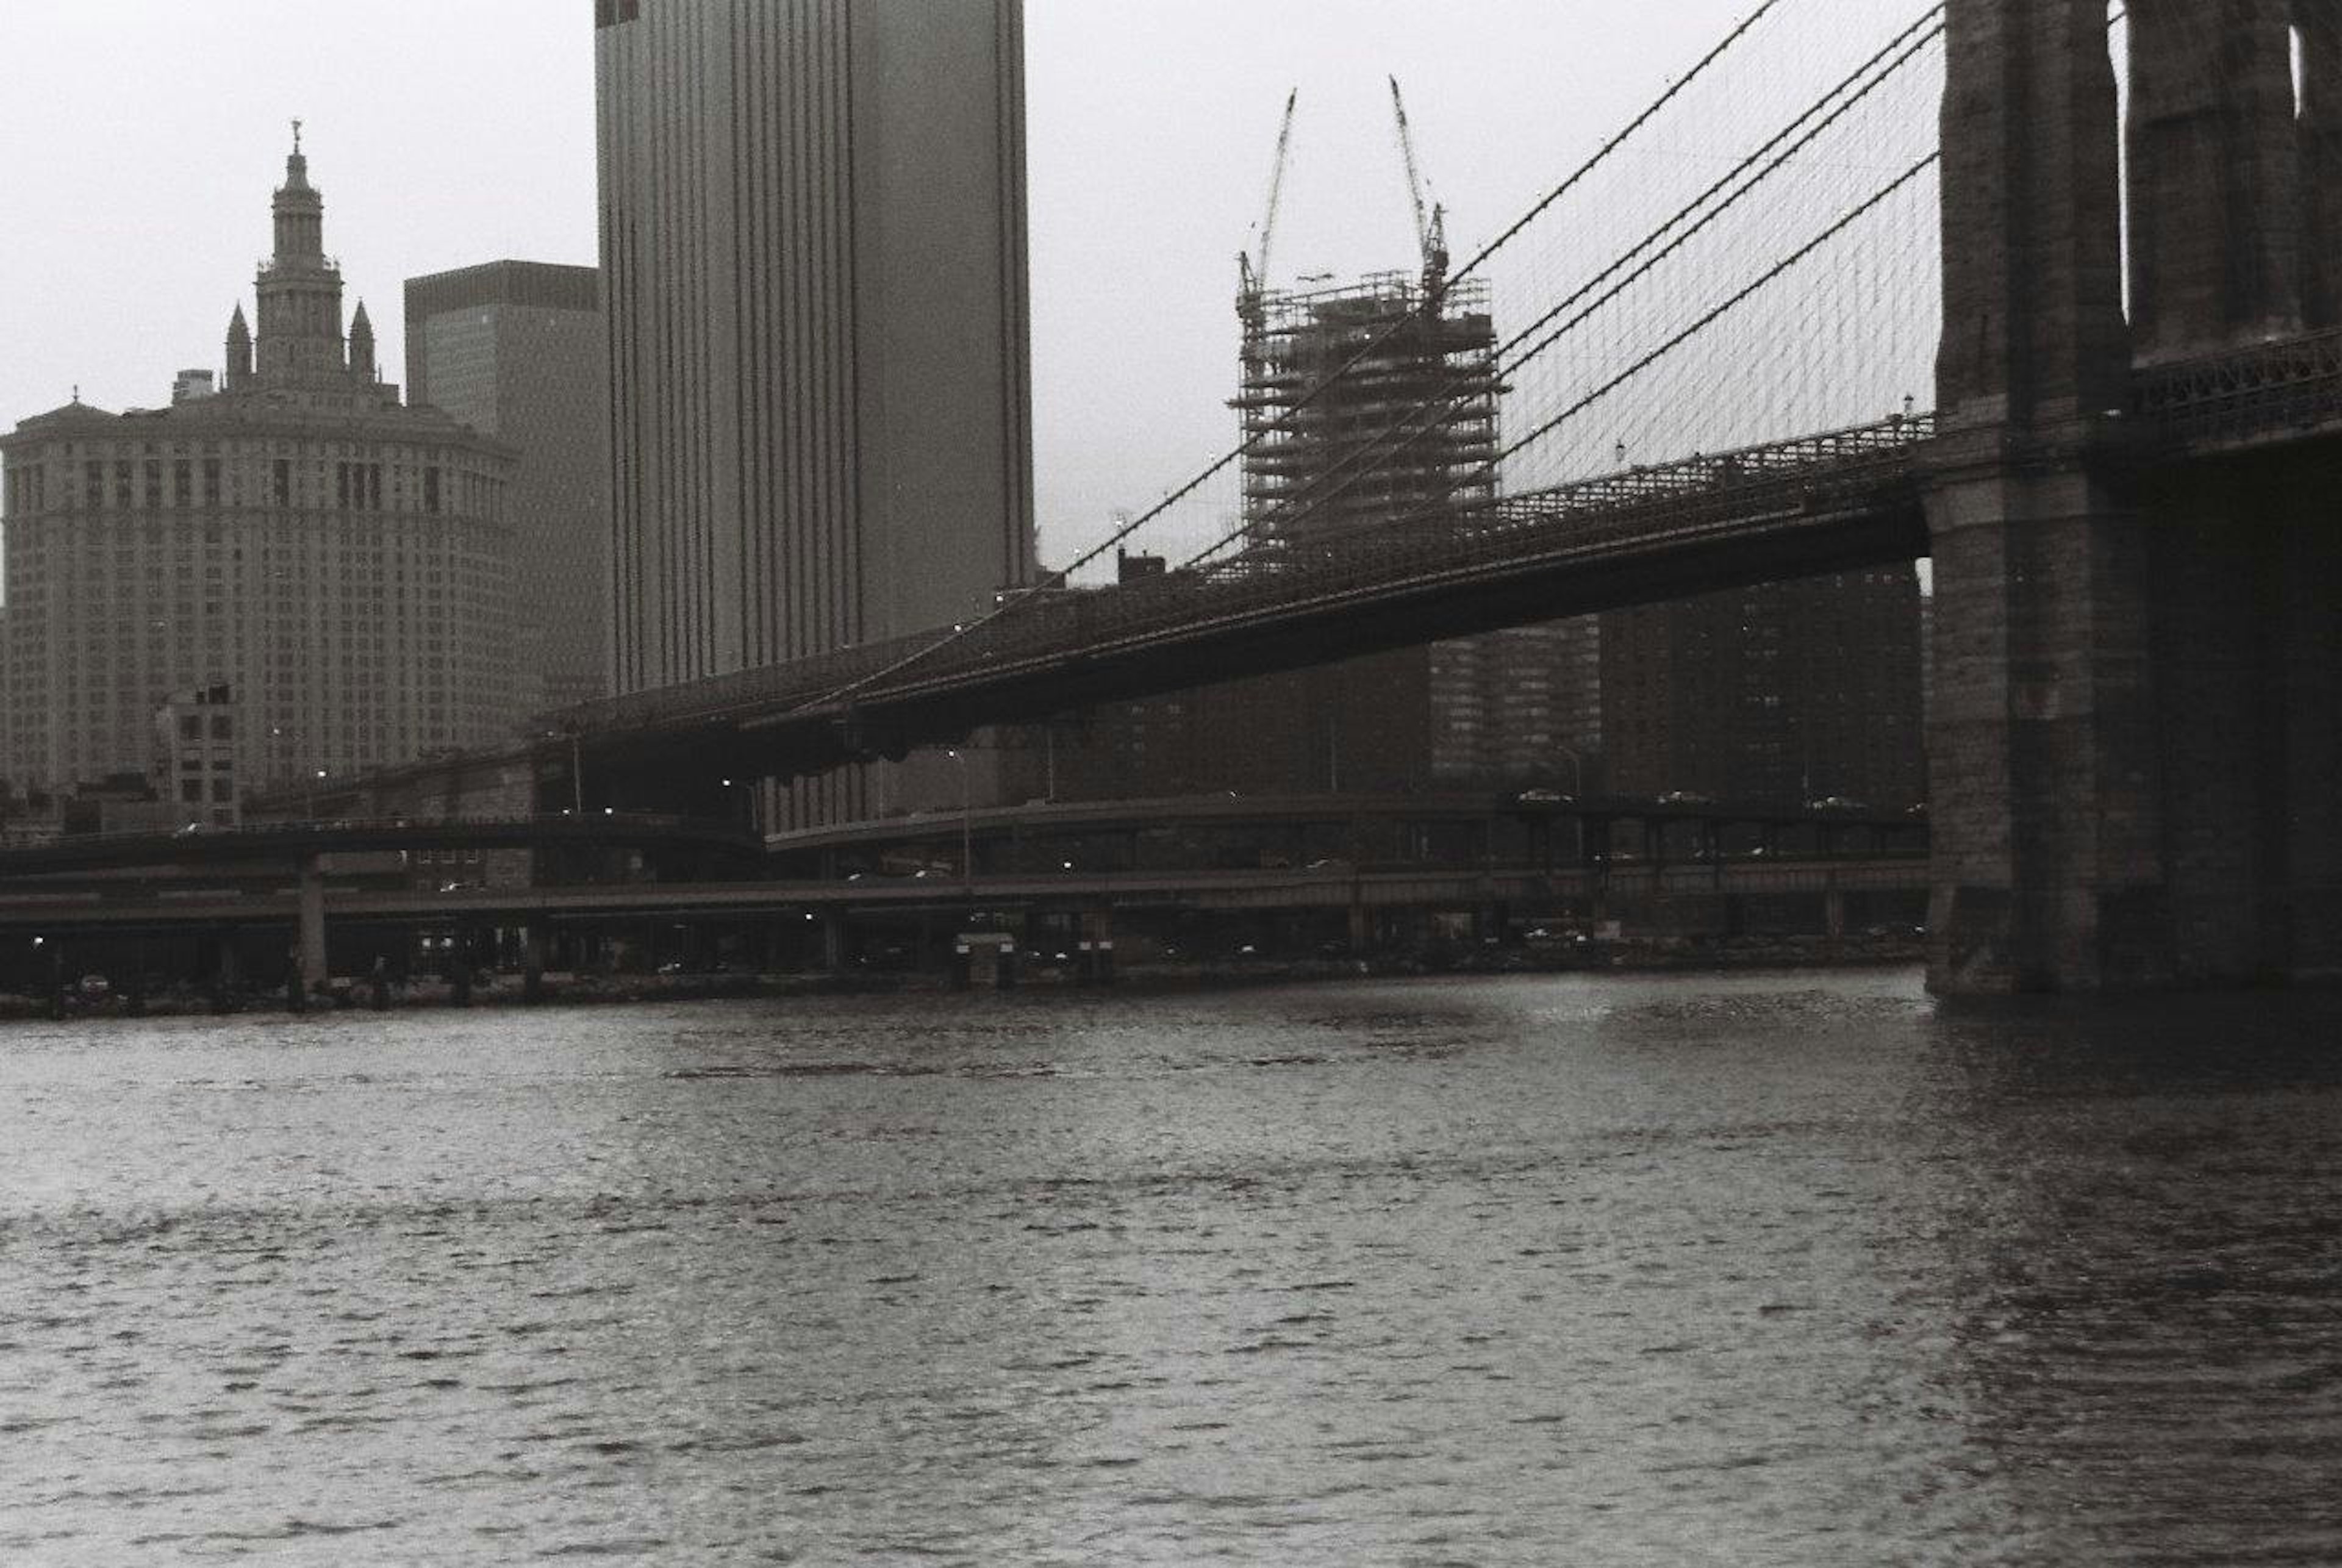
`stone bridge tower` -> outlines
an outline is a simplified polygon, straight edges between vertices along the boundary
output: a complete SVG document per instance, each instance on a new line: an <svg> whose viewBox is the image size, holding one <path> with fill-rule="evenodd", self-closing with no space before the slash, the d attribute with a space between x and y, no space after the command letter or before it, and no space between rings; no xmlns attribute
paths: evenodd
<svg viewBox="0 0 2342 1568"><path fill-rule="evenodd" d="M2342 770L2342 559L2335 520L2336 456L2307 448L2178 464L2130 414L2133 366L2188 359L2332 323L2337 222L2329 126L2342 102L2342 0L2133 0L2127 132L2119 125L2105 0L1950 0L1943 137L1944 334L1938 362L1939 441L1928 502L1935 568L1936 699L1929 739L1935 848L1930 984L1939 991L2097 990L2278 980L2342 973L2342 824L2334 804ZM2120 136L2129 151L2129 301L2126 318ZM2291 27L2305 64L2297 105Z"/></svg>

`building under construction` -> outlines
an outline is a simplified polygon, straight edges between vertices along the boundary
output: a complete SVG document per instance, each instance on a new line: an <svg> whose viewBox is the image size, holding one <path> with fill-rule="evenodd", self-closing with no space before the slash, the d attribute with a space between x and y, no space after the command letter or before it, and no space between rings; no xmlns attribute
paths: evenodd
<svg viewBox="0 0 2342 1568"><path fill-rule="evenodd" d="M1289 96L1256 251L1238 259L1239 378L1234 406L1243 433L1242 514L1248 549L1394 526L1435 534L1498 493L1500 375L1488 290L1478 278L1450 284L1442 214L1426 202L1395 81L1392 101L1414 205L1420 270L1371 274L1339 286L1273 292L1265 285L1293 116ZM1405 792L1472 785L1580 784L1581 759L1599 739L1591 621L1503 631L1190 690L1097 711L1056 751L1056 793L1070 797L1137 794Z"/></svg>
<svg viewBox="0 0 2342 1568"><path fill-rule="evenodd" d="M1371 275L1348 286L1306 292L1240 291L1241 384L1235 400L1246 445L1243 469L1243 517L1253 540L1308 537L1408 521L1434 523L1496 494L1499 381L1486 289L1478 279L1444 286L1445 250L1434 248L1420 277L1397 272Z"/></svg>

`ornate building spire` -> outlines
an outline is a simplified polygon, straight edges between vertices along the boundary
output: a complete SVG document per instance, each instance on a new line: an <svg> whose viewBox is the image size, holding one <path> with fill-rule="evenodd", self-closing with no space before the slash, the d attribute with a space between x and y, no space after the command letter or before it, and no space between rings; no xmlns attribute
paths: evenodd
<svg viewBox="0 0 2342 1568"><path fill-rule="evenodd" d="M258 314L255 375L261 385L314 384L346 377L341 313L342 283L337 267L325 256L322 241L322 195L308 181L306 156L300 151L295 121L295 143L286 160L285 182L273 194L275 255L261 267L256 282Z"/></svg>

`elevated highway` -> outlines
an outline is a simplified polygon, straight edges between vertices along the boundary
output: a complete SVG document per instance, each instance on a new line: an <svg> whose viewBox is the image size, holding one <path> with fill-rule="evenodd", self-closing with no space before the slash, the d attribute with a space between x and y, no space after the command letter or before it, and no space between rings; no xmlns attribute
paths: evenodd
<svg viewBox="0 0 2342 1568"><path fill-rule="evenodd" d="M1463 868L1375 866L1019 874L964 879L901 877L697 883L633 883L552 888L337 891L328 905L333 920L453 925L668 917L791 918L817 913L994 910L1046 905L1099 908L1300 909L1447 907L1535 900L1920 891L1927 882L1923 854L1656 864L1643 863L1568 870L1512 864ZM297 891L186 890L166 897L85 890L35 893L18 887L0 893L0 933L13 935L295 924L302 913Z"/></svg>

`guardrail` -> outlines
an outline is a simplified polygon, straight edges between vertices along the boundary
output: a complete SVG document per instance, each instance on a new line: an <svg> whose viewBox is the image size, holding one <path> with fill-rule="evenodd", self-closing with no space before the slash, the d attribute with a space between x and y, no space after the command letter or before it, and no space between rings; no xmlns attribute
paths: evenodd
<svg viewBox="0 0 2342 1568"><path fill-rule="evenodd" d="M2231 444L2259 439L2287 429L2308 428L2342 421L2342 328L2258 344L2138 370L2133 381L2133 411L2185 444Z"/></svg>

